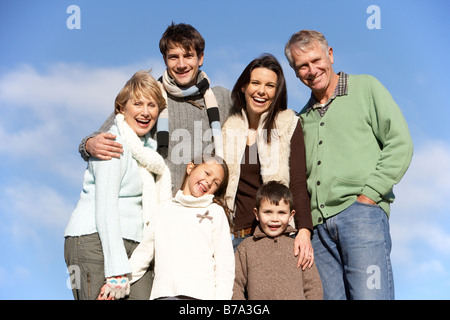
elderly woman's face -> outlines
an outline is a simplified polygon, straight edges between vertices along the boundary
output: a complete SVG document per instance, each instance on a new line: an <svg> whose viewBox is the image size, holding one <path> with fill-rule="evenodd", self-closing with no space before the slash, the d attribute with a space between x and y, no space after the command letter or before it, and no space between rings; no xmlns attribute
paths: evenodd
<svg viewBox="0 0 450 320"><path fill-rule="evenodd" d="M124 116L125 120L127 123L139 137L143 136L149 132L156 122L159 114L158 106L154 98L152 97L149 99L142 96L138 98L129 98L126 104L120 111Z"/></svg>
<svg viewBox="0 0 450 320"><path fill-rule="evenodd" d="M277 84L278 78L276 73L269 69L260 67L254 69L251 73L249 82L246 87L243 87L242 90L245 96L247 113L250 115L255 115L259 116L263 113L268 110L272 103L276 93Z"/></svg>

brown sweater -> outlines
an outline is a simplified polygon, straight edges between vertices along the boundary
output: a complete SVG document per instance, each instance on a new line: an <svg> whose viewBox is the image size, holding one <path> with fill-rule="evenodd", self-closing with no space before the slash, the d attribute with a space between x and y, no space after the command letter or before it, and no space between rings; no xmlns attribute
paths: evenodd
<svg viewBox="0 0 450 320"><path fill-rule="evenodd" d="M253 237L246 238L237 248L235 254L235 260L236 264L235 273L235 279L232 300L319 300L323 299L323 291L321 281L316 266L303 270L297 267L298 257L294 257L294 239L288 235L296 230L288 226L285 233L275 238L268 237L257 225Z"/></svg>

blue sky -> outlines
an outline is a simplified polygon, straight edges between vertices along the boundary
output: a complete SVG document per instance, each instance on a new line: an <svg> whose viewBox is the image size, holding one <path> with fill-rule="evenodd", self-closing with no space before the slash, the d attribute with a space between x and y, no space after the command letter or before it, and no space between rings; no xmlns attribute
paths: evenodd
<svg viewBox="0 0 450 320"><path fill-rule="evenodd" d="M66 285L68 277L63 255L64 229L79 197L85 165L77 150L80 139L98 128L112 111L115 95L136 70L152 68L155 78L162 74L164 67L158 44L161 35L172 21L190 23L200 31L206 40L205 61L203 68L213 83L231 89L240 72L252 59L265 52L273 53L282 63L287 80L290 108L299 111L309 96L309 90L296 79L284 56L284 46L291 34L302 29L315 29L324 33L334 50L334 70L355 74L371 74L378 78L388 89L401 108L408 123L415 146L413 161L403 180L393 189L398 197L392 207L390 222L393 244L392 255L397 299L450 299L450 222L448 197L450 193L450 131L447 124L450 114L447 103L450 41L448 36L450 5L449 0L407 1L363 0L319 1L285 0L271 1L237 0L219 1L193 0L189 1L45 0L35 1L1 0L0 8L0 168L0 299L73 299ZM72 15L66 10L71 4L80 7L80 29L69 29L66 22ZM366 10L371 5L378 5L381 29L369 29L366 24L374 12Z"/></svg>

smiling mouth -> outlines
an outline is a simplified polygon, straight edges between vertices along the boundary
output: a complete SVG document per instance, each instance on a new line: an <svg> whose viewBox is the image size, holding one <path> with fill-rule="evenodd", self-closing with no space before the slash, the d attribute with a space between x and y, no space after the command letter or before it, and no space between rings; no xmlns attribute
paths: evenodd
<svg viewBox="0 0 450 320"><path fill-rule="evenodd" d="M181 71L177 71L173 72L178 76L182 76L181 77L187 76L190 72L190 70L186 71L183 71L179 72Z"/></svg>
<svg viewBox="0 0 450 320"><path fill-rule="evenodd" d="M316 82L316 80L320 78L323 74L323 73L313 78L307 79L311 82Z"/></svg>
<svg viewBox="0 0 450 320"><path fill-rule="evenodd" d="M151 120L146 120L136 119L136 121L138 124L139 125L143 127L145 127L149 125L150 121Z"/></svg>
<svg viewBox="0 0 450 320"><path fill-rule="evenodd" d="M206 193L208 190L203 184L199 183L197 183L197 186L199 190L203 193Z"/></svg>
<svg viewBox="0 0 450 320"><path fill-rule="evenodd" d="M257 103L259 104L263 104L268 100L266 99L256 97L253 97L253 100Z"/></svg>

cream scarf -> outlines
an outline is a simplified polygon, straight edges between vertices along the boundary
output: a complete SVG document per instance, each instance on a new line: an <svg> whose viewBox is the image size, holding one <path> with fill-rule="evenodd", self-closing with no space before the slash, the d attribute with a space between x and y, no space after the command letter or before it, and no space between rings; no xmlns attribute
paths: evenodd
<svg viewBox="0 0 450 320"><path fill-rule="evenodd" d="M171 198L172 193L171 188L171 179L170 172L163 158L156 151L144 146L143 142L129 126L125 120L123 114L116 114L116 123L121 136L125 143L131 151L132 156L138 163L143 183L142 199L143 213L143 218L144 226L147 226L157 204L162 202Z"/></svg>

